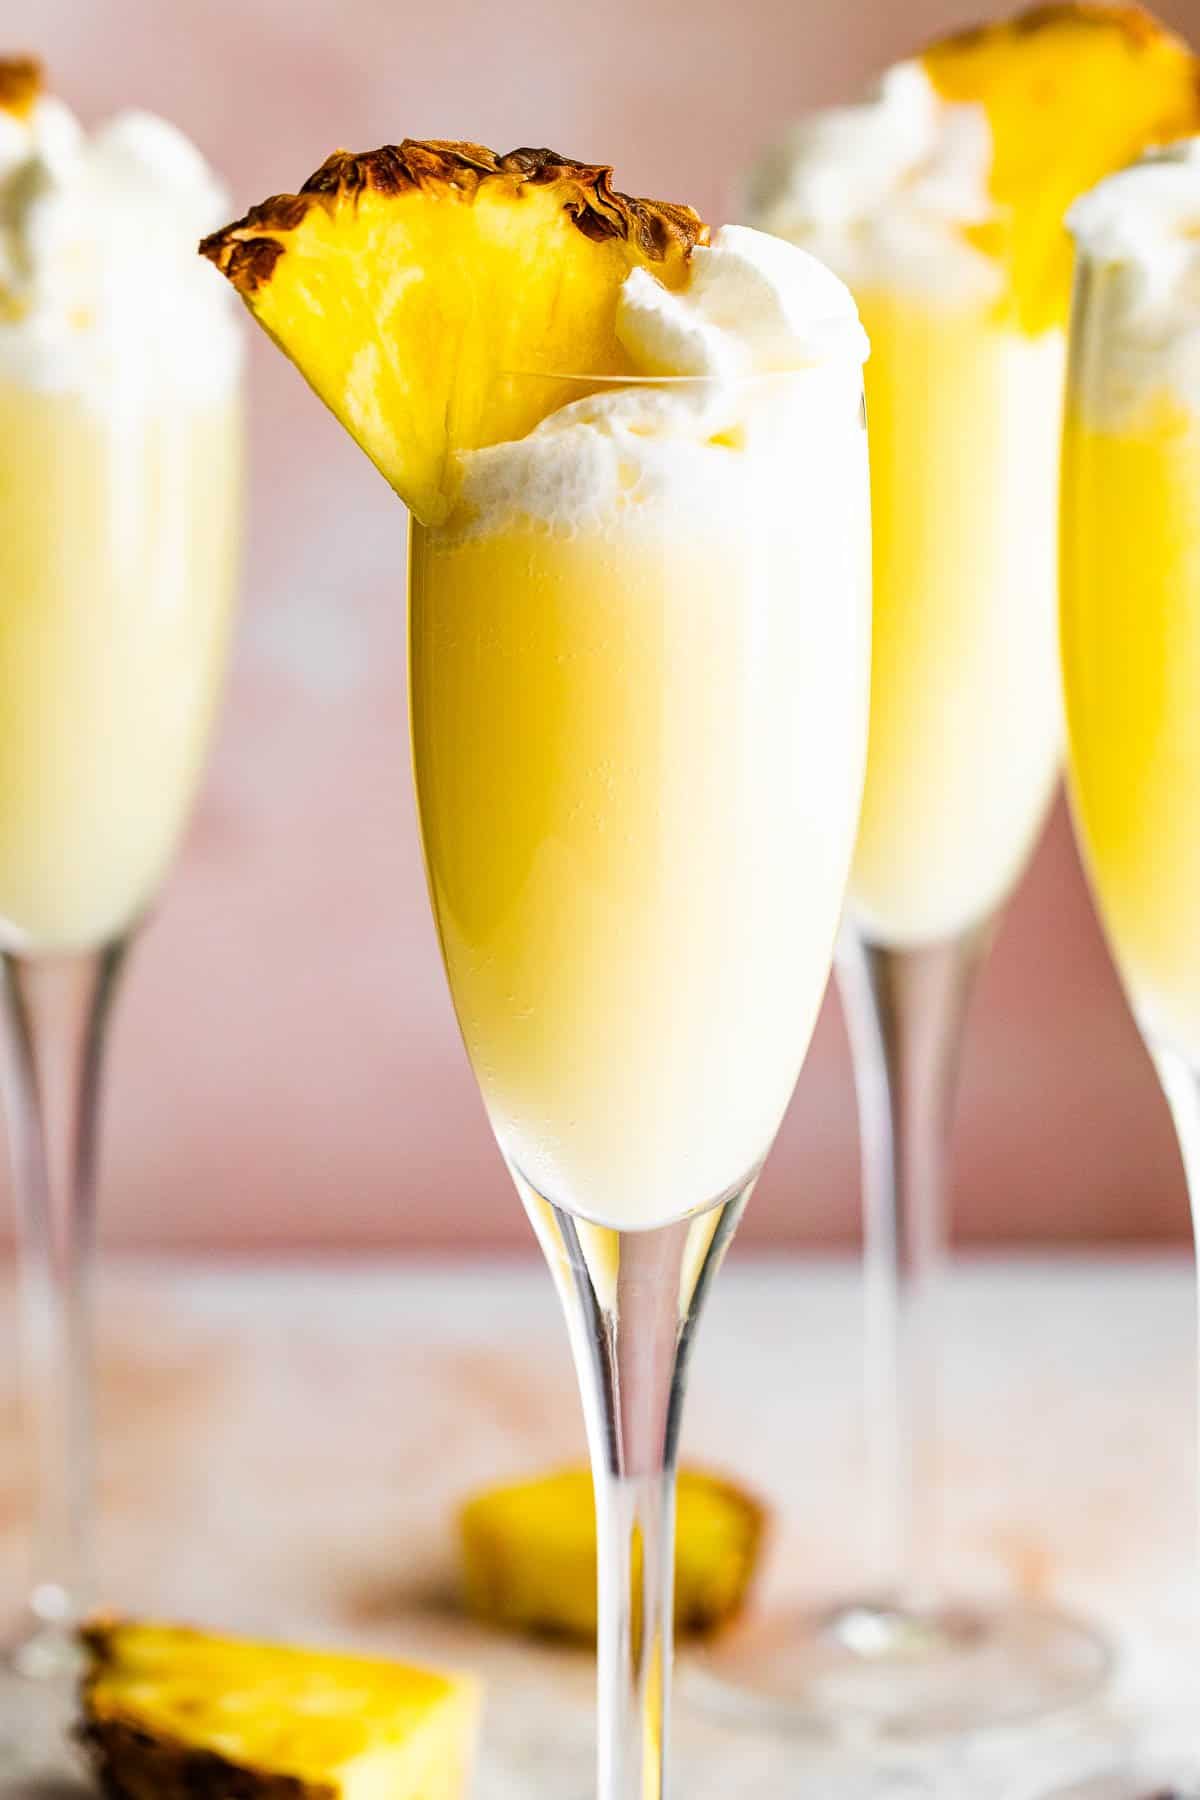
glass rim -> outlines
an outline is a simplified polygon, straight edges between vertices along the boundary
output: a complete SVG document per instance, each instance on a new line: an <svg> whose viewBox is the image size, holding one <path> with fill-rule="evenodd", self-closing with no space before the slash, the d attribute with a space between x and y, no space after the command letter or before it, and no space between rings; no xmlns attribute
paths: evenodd
<svg viewBox="0 0 1200 1800"><path fill-rule="evenodd" d="M549 381L596 389L647 388L665 388L674 390L739 388L798 379L829 367L853 368L861 379L862 362L856 357L831 356L792 368L775 370L749 370L733 373L685 375L658 375L642 373L588 374L550 370L501 368L497 379L517 381Z"/></svg>

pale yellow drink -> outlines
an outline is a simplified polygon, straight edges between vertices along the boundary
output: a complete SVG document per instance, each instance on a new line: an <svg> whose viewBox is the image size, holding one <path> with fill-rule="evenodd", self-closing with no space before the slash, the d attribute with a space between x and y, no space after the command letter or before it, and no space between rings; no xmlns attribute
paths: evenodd
<svg viewBox="0 0 1200 1800"><path fill-rule="evenodd" d="M498 1137L514 1169L542 1195L610 1226L651 1225L701 1207L745 1183L769 1147L799 1070L826 982L861 792L867 665L866 474L853 371L831 390L827 375L785 377L775 384L787 425L751 423L696 443L630 438L618 505L585 521L509 514L461 533L414 528L411 579L411 686L415 766L431 893L460 1024ZM545 452L566 462L576 445L567 432ZM639 440L666 460L638 468Z"/></svg>
<svg viewBox="0 0 1200 1800"><path fill-rule="evenodd" d="M1200 224L1200 150L1193 144L1104 184L1074 214L1082 245L1075 322L1077 336L1063 452L1061 651L1069 734L1071 798L1084 854L1108 935L1140 1021L1152 1043L1200 1062L1200 649L1200 311L1196 304L1196 232Z"/></svg>
<svg viewBox="0 0 1200 1800"><path fill-rule="evenodd" d="M224 290L196 255L197 235L225 202L199 152L167 122L139 112L121 113L88 137L62 102L43 92L33 63L0 64L0 950L28 955L93 949L121 937L147 909L182 831L199 773L223 669L233 593L242 470L238 335Z"/></svg>
<svg viewBox="0 0 1200 1800"><path fill-rule="evenodd" d="M1056 652L1057 480L1071 258L1063 217L1076 196L1153 144L1196 128L1196 68L1188 48L1133 6L1042 5L939 41L886 71L871 96L803 119L760 164L751 198L758 222L817 253L850 284L872 344L866 379L871 445L876 619L869 760L861 833L851 880L851 910L869 942L900 950L960 936L996 913L1020 876L1048 808L1062 747Z"/></svg>
<svg viewBox="0 0 1200 1800"><path fill-rule="evenodd" d="M115 393L111 411L87 395L0 380L0 943L18 951L72 949L104 943L126 929L153 896L179 838L198 777L222 674L234 586L241 460L239 407L231 394L164 393L156 404Z"/></svg>
<svg viewBox="0 0 1200 1800"><path fill-rule="evenodd" d="M1109 934L1148 1033L1200 1062L1200 458L1200 418L1163 407L1123 432L1098 430L1073 411L1066 434L1062 639L1073 800L1087 861Z"/></svg>
<svg viewBox="0 0 1200 1800"><path fill-rule="evenodd" d="M866 374L871 449L874 580L873 671L867 783L851 881L851 906L872 940L903 946L950 936L990 915L1013 886L1031 850L1057 777L1061 732L1055 648L1055 556L1063 333L1027 336L999 321L989 301L945 304L912 292L856 286L856 297L873 348Z"/></svg>

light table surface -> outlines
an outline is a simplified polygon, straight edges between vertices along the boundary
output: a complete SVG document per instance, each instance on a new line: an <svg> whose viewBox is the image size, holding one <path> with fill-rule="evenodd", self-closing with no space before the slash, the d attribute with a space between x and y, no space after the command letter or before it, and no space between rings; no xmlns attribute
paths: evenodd
<svg viewBox="0 0 1200 1800"><path fill-rule="evenodd" d="M584 1455L579 1407L556 1297L543 1266L527 1263L326 1262L323 1266L115 1261L101 1283L101 1594L112 1605L246 1631L339 1643L478 1668L490 1698L476 1800L592 1800L592 1665L586 1654L487 1635L458 1616L454 1606L454 1503L472 1488ZM1078 1768L1137 1731L1165 1745L1200 1723L1200 1604L1193 1575L1194 1307L1190 1264L1184 1259L964 1262L948 1286L943 1457L944 1573L952 1587L1000 1596L1012 1589L1086 1613L1114 1635L1120 1674L1105 1701L1041 1731L950 1747L914 1762L895 1753L874 1762L715 1723L679 1696L675 1719L675 1800L754 1796L1018 1800L1049 1775ZM733 1258L702 1319L684 1427L684 1457L732 1472L770 1500L776 1525L758 1601L767 1606L823 1597L871 1572L860 1385L860 1301L852 1263ZM0 1288L0 1582L15 1596L23 1580L28 1502L16 1400L12 1283Z"/></svg>

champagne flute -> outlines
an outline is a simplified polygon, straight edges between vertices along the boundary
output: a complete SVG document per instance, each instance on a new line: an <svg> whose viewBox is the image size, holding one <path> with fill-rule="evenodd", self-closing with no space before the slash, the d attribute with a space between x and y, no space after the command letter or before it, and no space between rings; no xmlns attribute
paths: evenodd
<svg viewBox="0 0 1200 1800"><path fill-rule="evenodd" d="M869 500L861 377L867 344L847 288L812 256L744 226L711 231L689 207L622 194L610 168L541 149L408 139L359 155L335 151L295 195L275 195L201 246L411 508L409 689L414 777L430 898L455 1010L493 1129L561 1294L587 1422L599 1534L599 1793L602 1800L645 1800L664 1791L672 1652L674 1465L688 1359L700 1308L790 1098L826 986L861 799L869 684Z"/></svg>
<svg viewBox="0 0 1200 1800"><path fill-rule="evenodd" d="M940 40L888 69L865 100L803 119L760 167L750 205L755 221L813 250L850 283L873 347L865 378L870 419L875 573L871 718L867 777L837 975L851 1040L862 1138L868 1441L876 1516L877 1584L814 1615L754 1621L717 1648L708 1665L711 1688L728 1707L790 1725L905 1739L1016 1723L1083 1700L1105 1681L1110 1653L1090 1626L1055 1608L946 1591L940 1553L940 1298L948 1232L947 1170L957 1081L971 994L1004 907L1030 858L1057 784L1063 731L1055 648L1058 468L1071 262L1061 219L1078 193L1152 143L1196 128L1196 62L1187 46L1138 9L1043 4Z"/></svg>
<svg viewBox="0 0 1200 1800"><path fill-rule="evenodd" d="M495 1133L559 1288L580 1386L593 1467L599 1535L599 1794L602 1800L641 1800L664 1792L672 1647L674 1467L688 1356L701 1306L789 1100L826 983L856 822L865 747L869 628L865 438L857 354L834 366L732 380L557 380L560 430L477 454L458 523L412 527L410 678L415 775L430 891L454 1003ZM595 425L633 424L619 491L634 498L594 510L579 500Z"/></svg>
<svg viewBox="0 0 1200 1800"><path fill-rule="evenodd" d="M3 960L6 1102L18 1212L23 1388L34 1449L36 1508L33 1581L8 1639L10 1666L23 1675L53 1677L76 1666L74 1628L92 1593L91 1524L93 1509L91 1290L95 1256L95 1177L102 1064L109 1012L128 948L167 871L198 782L224 667L234 588L241 471L240 339L219 282L195 261L194 238L225 205L198 153L173 127L142 113L122 114L86 140L62 105L41 92L40 72L32 62L0 62L0 179L12 288L0 320L0 584L6 620L0 642L0 950Z"/></svg>
<svg viewBox="0 0 1200 1800"><path fill-rule="evenodd" d="M1070 793L1081 850L1109 943L1175 1124L1195 1223L1200 1230L1200 965L1196 922L1200 909L1200 741L1196 697L1200 676L1200 292L1200 138L1150 158L1100 186L1073 210L1077 265L1063 458L1061 645L1068 728ZM1142 1759L1056 1790L1056 1800L1186 1800L1200 1794L1200 1736L1189 1726L1197 1748L1177 1759L1151 1745Z"/></svg>

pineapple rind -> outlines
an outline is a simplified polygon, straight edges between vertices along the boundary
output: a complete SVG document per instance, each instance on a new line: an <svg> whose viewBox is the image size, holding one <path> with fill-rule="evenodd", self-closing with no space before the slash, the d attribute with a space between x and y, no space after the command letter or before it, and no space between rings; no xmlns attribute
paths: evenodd
<svg viewBox="0 0 1200 1800"><path fill-rule="evenodd" d="M337 1785L247 1768L209 1752L197 1751L183 1744L151 1736L137 1722L113 1718L87 1720L77 1733L102 1793L110 1800L340 1800Z"/></svg>
<svg viewBox="0 0 1200 1800"><path fill-rule="evenodd" d="M485 1622L511 1631L594 1642L597 1624L595 1516L590 1474L578 1467L474 1495L459 1512L464 1601L469 1611ZM681 1634L710 1635L740 1612L753 1579L766 1526L762 1504L734 1484L699 1470L685 1469L679 1473L676 1540L675 1623Z"/></svg>
<svg viewBox="0 0 1200 1800"><path fill-rule="evenodd" d="M304 182L299 194L276 195L252 208L244 218L212 234L201 244L201 253L213 261L243 294L250 294L270 279L290 237L317 206L332 213L369 190L395 198L411 191L444 192L450 188L469 201L496 179L508 190L553 185L575 227L590 240L625 239L636 246L644 260L667 263L707 240L708 229L691 207L627 196L613 187L611 166L582 163L548 149L521 148L499 155L480 145L465 142L405 140L361 155L337 150Z"/></svg>
<svg viewBox="0 0 1200 1800"><path fill-rule="evenodd" d="M82 1633L91 1661L82 1686L83 1721L79 1733L103 1791L117 1800L341 1800L460 1800L470 1767L481 1695L473 1678L446 1675L372 1658L217 1638L185 1628L101 1620Z"/></svg>
<svg viewBox="0 0 1200 1800"><path fill-rule="evenodd" d="M25 118L44 89L44 83L42 66L35 58L27 56L0 57L0 109L19 118Z"/></svg>

